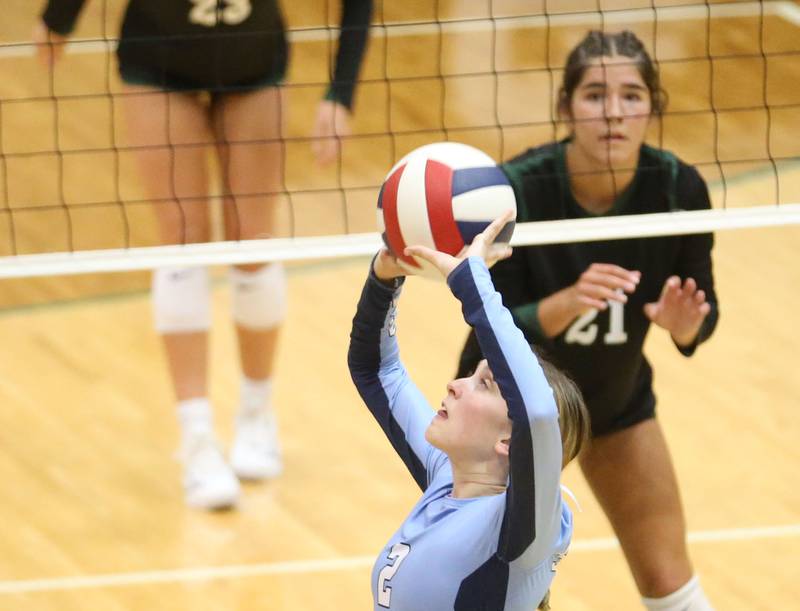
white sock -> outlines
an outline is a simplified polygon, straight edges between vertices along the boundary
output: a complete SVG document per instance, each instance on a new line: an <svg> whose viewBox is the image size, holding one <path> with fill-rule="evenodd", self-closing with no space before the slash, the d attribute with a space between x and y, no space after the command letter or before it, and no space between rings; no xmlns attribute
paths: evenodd
<svg viewBox="0 0 800 611"><path fill-rule="evenodd" d="M198 397L177 402L177 410L178 418L182 433L183 440L193 435L212 434L213 428L210 401L205 397Z"/></svg>
<svg viewBox="0 0 800 611"><path fill-rule="evenodd" d="M704 593L697 576L693 576L687 583L676 591L662 598L642 598L643 605L650 611L713 611L713 608Z"/></svg>
<svg viewBox="0 0 800 611"><path fill-rule="evenodd" d="M251 413L256 411L267 410L271 409L271 402L273 386L272 379L270 378L259 380L254 380L242 375L240 387L240 412Z"/></svg>

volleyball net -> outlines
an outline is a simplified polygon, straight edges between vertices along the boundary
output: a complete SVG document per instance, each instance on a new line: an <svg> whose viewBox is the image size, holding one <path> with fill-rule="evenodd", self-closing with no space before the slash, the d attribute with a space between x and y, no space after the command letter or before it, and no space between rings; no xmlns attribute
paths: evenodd
<svg viewBox="0 0 800 611"><path fill-rule="evenodd" d="M283 158L280 191L271 193L241 193L242 197L268 196L276 200L277 230L271 239L160 246L153 211L174 201L145 197L135 165L136 147L127 145L118 103L125 94L117 76L114 53L124 1L102 0L89 3L61 61L49 70L37 65L29 30L12 32L0 44L0 68L7 76L0 85L0 278L148 269L168 265L221 264L355 256L374 252L381 243L375 224L377 194L385 174L403 155L420 145L444 139L474 145L500 161L566 134L554 107L567 53L590 29L635 31L657 64L670 101L664 113L652 121L648 142L694 164L711 186L713 210L518 225L512 243L517 245L687 233L800 223L800 88L800 7L794 2L703 2L612 0L445 2L376 3L366 57L357 91L352 135L339 138L337 161L327 168L314 165L309 132L316 104L326 90L336 48L338 2L298 2L286 7L293 62L284 88L287 114L280 142ZM220 189L216 187L207 198L211 215L219 213ZM33 25L39 6L20 9Z"/></svg>

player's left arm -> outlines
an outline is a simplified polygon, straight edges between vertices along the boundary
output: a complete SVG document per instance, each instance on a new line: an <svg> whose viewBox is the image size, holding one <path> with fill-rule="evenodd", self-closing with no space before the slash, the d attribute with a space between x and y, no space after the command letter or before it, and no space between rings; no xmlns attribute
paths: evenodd
<svg viewBox="0 0 800 611"><path fill-rule="evenodd" d="M670 332L674 342L683 355L689 356L693 354L698 345L710 337L716 326L720 314L714 283L712 256L714 237L711 233L683 235L680 239L680 249L673 273L665 282L659 300L645 305L645 313L654 323ZM706 184L695 168L682 164L677 176L678 205L685 210L697 210L710 209L710 201Z"/></svg>
<svg viewBox="0 0 800 611"><path fill-rule="evenodd" d="M318 108L313 131L312 149L318 161L322 164L330 163L336 156L338 148L337 138L351 134L350 123L350 115L353 105L354 92L366 49L373 6L373 0L343 0L340 33L334 71L328 91Z"/></svg>
<svg viewBox="0 0 800 611"><path fill-rule="evenodd" d="M373 7L373 0L343 0L340 35L333 77L326 97L352 111L354 92L367 44Z"/></svg>
<svg viewBox="0 0 800 611"><path fill-rule="evenodd" d="M62 36L66 36L70 34L74 28L76 22L86 0L48 0L42 13L42 20L50 31Z"/></svg>
<svg viewBox="0 0 800 611"><path fill-rule="evenodd" d="M493 286L484 263L476 256L462 262L447 278L454 295L461 301L465 321L473 327L492 374L507 404L512 431L509 447L509 484L506 494L506 508L498 544L498 554L507 563L523 558L526 564L537 564L549 554L560 532L561 516L560 475L562 464L562 449L557 408L553 392L535 355Z"/></svg>

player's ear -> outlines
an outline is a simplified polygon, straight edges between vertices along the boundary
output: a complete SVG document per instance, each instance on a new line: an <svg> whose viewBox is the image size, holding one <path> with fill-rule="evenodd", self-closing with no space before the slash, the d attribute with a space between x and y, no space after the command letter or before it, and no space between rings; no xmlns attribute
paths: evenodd
<svg viewBox="0 0 800 611"><path fill-rule="evenodd" d="M495 450L500 456L509 457L510 438L506 438L500 440L496 442L495 446Z"/></svg>

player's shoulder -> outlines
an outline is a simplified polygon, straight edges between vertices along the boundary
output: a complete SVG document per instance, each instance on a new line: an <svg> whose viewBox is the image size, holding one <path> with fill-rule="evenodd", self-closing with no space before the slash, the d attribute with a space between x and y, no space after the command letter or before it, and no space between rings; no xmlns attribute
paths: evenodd
<svg viewBox="0 0 800 611"><path fill-rule="evenodd" d="M530 148L500 166L514 189L517 200L518 212L517 221L541 220L543 214L547 215L545 202L556 202L554 194L558 193L565 174L564 153L565 141L557 141ZM536 205L536 212L528 207Z"/></svg>
<svg viewBox="0 0 800 611"><path fill-rule="evenodd" d="M695 181L703 181L702 177L694 166L678 157L675 153L667 149L659 148L644 144L641 148L641 152L640 165L644 167L657 167L667 171L678 181L682 182L686 180Z"/></svg>
<svg viewBox="0 0 800 611"><path fill-rule="evenodd" d="M699 196L703 199L703 194L707 194L707 184L695 166L681 159L672 151L647 145L641 147L640 168L657 170L666 173L670 182L670 191L677 202L694 201Z"/></svg>
<svg viewBox="0 0 800 611"><path fill-rule="evenodd" d="M562 153L563 142L552 142L540 146L528 148L528 149L505 162L501 166L506 173L516 176L538 173L544 171L552 171L558 161L559 157Z"/></svg>

